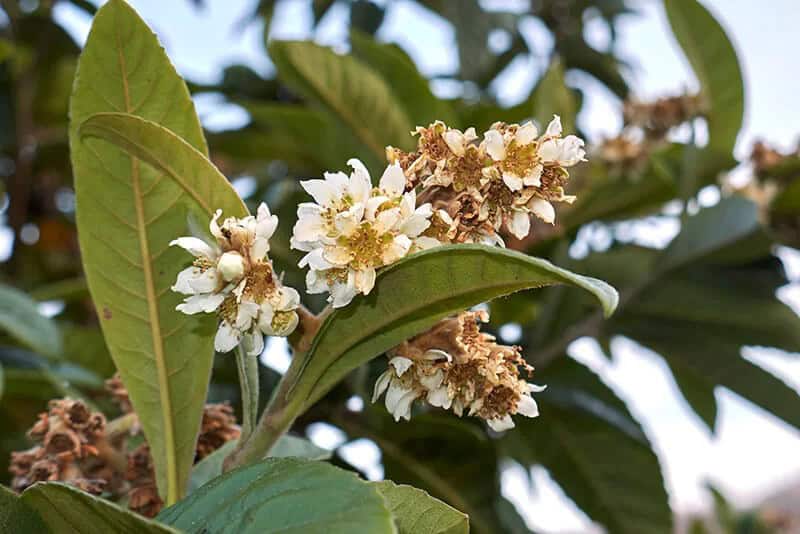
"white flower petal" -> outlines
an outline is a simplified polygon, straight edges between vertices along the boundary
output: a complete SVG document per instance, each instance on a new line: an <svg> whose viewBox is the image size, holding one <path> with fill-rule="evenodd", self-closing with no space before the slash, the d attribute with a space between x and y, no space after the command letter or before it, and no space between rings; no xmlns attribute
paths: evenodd
<svg viewBox="0 0 800 534"><path fill-rule="evenodd" d="M407 218L401 225L399 229L401 233L413 238L418 236L428 228L431 224L427 217L423 215L415 213Z"/></svg>
<svg viewBox="0 0 800 534"><path fill-rule="evenodd" d="M405 388L396 380L392 380L390 385L386 394L385 404L387 409L393 416L396 422L403 418L409 421L410 417L411 405L417 396L414 390Z"/></svg>
<svg viewBox="0 0 800 534"><path fill-rule="evenodd" d="M494 161L501 161L505 159L506 155L506 151L503 136L499 131L492 129L484 133L484 142L485 150Z"/></svg>
<svg viewBox="0 0 800 534"><path fill-rule="evenodd" d="M347 190L349 185L349 180L347 175L342 172L333 172L335 173L325 172L324 177L334 193L334 201L336 201L343 197Z"/></svg>
<svg viewBox="0 0 800 534"><path fill-rule="evenodd" d="M376 271L373 267L355 272L355 285L356 291L365 295L368 295L374 287L376 276Z"/></svg>
<svg viewBox="0 0 800 534"><path fill-rule="evenodd" d="M521 211L515 211L507 224L509 232L518 239L523 239L529 234L531 225L530 220L530 216L527 212Z"/></svg>
<svg viewBox="0 0 800 534"><path fill-rule="evenodd" d="M214 344L216 352L228 352L234 349L238 345L241 338L241 332L233 328L227 321L223 321L219 326L219 328L215 336Z"/></svg>
<svg viewBox="0 0 800 534"><path fill-rule="evenodd" d="M449 394L447 386L442 386L429 391L426 400L431 406L438 407L445 409L449 409L452 404L452 400Z"/></svg>
<svg viewBox="0 0 800 534"><path fill-rule="evenodd" d="M419 251L426 250L437 247L443 245L440 241L434 238L426 236L420 236L413 240L412 247L411 251Z"/></svg>
<svg viewBox="0 0 800 534"><path fill-rule="evenodd" d="M376 217L374 229L379 234L383 234L393 229L400 220L400 208L392 208L379 212Z"/></svg>
<svg viewBox="0 0 800 534"><path fill-rule="evenodd" d="M562 126L560 116L554 115L553 120L549 123L544 136L560 136L562 132Z"/></svg>
<svg viewBox="0 0 800 534"><path fill-rule="evenodd" d="M380 196L371 197L367 202L365 207L364 218L369 221L374 221L376 217L376 213L378 209L382 205L390 200L387 196L379 195Z"/></svg>
<svg viewBox="0 0 800 534"><path fill-rule="evenodd" d="M528 204L528 207L535 215L546 223L553 224L555 220L555 211L551 203L538 197L534 197Z"/></svg>
<svg viewBox="0 0 800 534"><path fill-rule="evenodd" d="M516 427L510 415L507 414L501 418L498 418L487 420L487 424L496 432L501 432Z"/></svg>
<svg viewBox="0 0 800 534"><path fill-rule="evenodd" d="M548 387L545 385L537 385L532 383L528 383L528 388L530 392L534 393L538 393L543 391Z"/></svg>
<svg viewBox="0 0 800 534"><path fill-rule="evenodd" d="M274 315L274 308L267 300L261 304L259 308L258 321L258 328L267 335L272 329L272 322Z"/></svg>
<svg viewBox="0 0 800 534"><path fill-rule="evenodd" d="M376 381L374 387L371 402L375 403L381 395L385 392L389 385L394 374L392 371L387 369L386 371L382 373Z"/></svg>
<svg viewBox="0 0 800 534"><path fill-rule="evenodd" d="M541 144L538 149L538 153L543 162L552 163L557 162L560 156L560 149L556 139L550 139Z"/></svg>
<svg viewBox="0 0 800 534"><path fill-rule="evenodd" d="M179 273L175 283L171 288L173 291L187 295L192 295L198 293L207 293L213 291L216 286L217 273L215 269L210 268L204 271L197 267L193 266L189 266ZM208 290L204 283L196 283L195 281L205 277L214 279L214 283Z"/></svg>
<svg viewBox="0 0 800 534"><path fill-rule="evenodd" d="M306 292L310 294L316 294L330 291L324 272L311 269L306 273L306 285L307 287Z"/></svg>
<svg viewBox="0 0 800 534"><path fill-rule="evenodd" d="M363 162L356 158L352 158L347 161L347 165L351 167L354 170L351 174L351 179L355 175L357 175L359 180L363 183L368 183L371 191L372 183L371 178L369 173Z"/></svg>
<svg viewBox="0 0 800 534"><path fill-rule="evenodd" d="M313 179L311 180L301 181L300 184L307 193L312 196L315 202L321 206L328 207L332 205L337 198L335 189L332 186L328 181L320 179Z"/></svg>
<svg viewBox="0 0 800 534"><path fill-rule="evenodd" d="M360 220L360 216L350 210L337 214L334 218L334 225L338 233L345 236L351 235L358 227Z"/></svg>
<svg viewBox="0 0 800 534"><path fill-rule="evenodd" d="M396 356L389 360L389 365L394 367L396 375L399 377L403 375L413 364L413 360L405 357L400 356Z"/></svg>
<svg viewBox="0 0 800 534"><path fill-rule="evenodd" d="M365 204L369 198L372 190L372 185L370 177L364 168L364 172L358 172L354 171L350 176L348 188L348 191L353 202L356 203Z"/></svg>
<svg viewBox="0 0 800 534"><path fill-rule="evenodd" d="M302 268L308 265L312 269L320 271L330 269L335 266L324 258L324 248L316 248L303 257L297 265Z"/></svg>
<svg viewBox="0 0 800 534"><path fill-rule="evenodd" d="M450 129L443 133L442 137L450 150L456 155L460 157L463 157L465 153L466 140L464 135L460 130Z"/></svg>
<svg viewBox="0 0 800 534"><path fill-rule="evenodd" d="M248 300L244 300L239 303L236 320L234 326L240 330L244 331L250 329L253 322L257 317L261 307L256 303Z"/></svg>
<svg viewBox="0 0 800 534"><path fill-rule="evenodd" d="M515 137L516 142L520 145L527 145L534 141L538 135L538 130L536 126L531 122L527 122L520 126L517 130Z"/></svg>
<svg viewBox="0 0 800 534"><path fill-rule="evenodd" d="M518 414L533 418L539 416L539 411L538 406L535 400L531 397L527 395L522 395L519 400L517 405L516 412Z"/></svg>
<svg viewBox="0 0 800 534"><path fill-rule="evenodd" d="M448 362L452 362L452 356L448 353L442 350L438 349L429 349L423 354L423 358L430 361L441 361L445 360Z"/></svg>
<svg viewBox="0 0 800 534"><path fill-rule="evenodd" d="M402 169L398 162L387 166L380 180L379 185L381 191L391 198L395 198L401 196L405 189L406 183L406 179Z"/></svg>
<svg viewBox="0 0 800 534"><path fill-rule="evenodd" d="M384 265L388 265L405 256L411 248L411 240L406 236L402 234L396 236L392 242L384 252L382 258Z"/></svg>
<svg viewBox="0 0 800 534"><path fill-rule="evenodd" d="M204 295L194 295L187 298L180 304L176 308L176 310L186 314L191 315L198 313L210 313L215 311L224 300L225 296L222 294L208 294Z"/></svg>
<svg viewBox="0 0 800 534"><path fill-rule="evenodd" d="M217 209L209 224L209 228L210 232L215 238L219 239L223 239L224 237L220 230L219 226L217 221L222 214L222 209Z"/></svg>
<svg viewBox="0 0 800 534"><path fill-rule="evenodd" d="M543 168L541 164L537 164L532 168L527 176L523 180L523 185L530 187L541 187L541 179Z"/></svg>
<svg viewBox="0 0 800 534"><path fill-rule="evenodd" d="M335 283L330 290L331 292L331 304L333 308L339 308L348 305L356 295L357 291L355 287L354 273L351 270L348 274L348 279L346 283Z"/></svg>
<svg viewBox="0 0 800 534"><path fill-rule="evenodd" d="M558 159L559 162L562 166L567 167L575 165L581 161L583 161L585 156L584 141L576 136L572 135L569 135L560 142L560 153Z"/></svg>
<svg viewBox="0 0 800 534"><path fill-rule="evenodd" d="M438 388L441 386L444 379L444 372L440 369L436 369L436 371L429 375L425 375L420 378L421 385L430 391Z"/></svg>
<svg viewBox="0 0 800 534"><path fill-rule="evenodd" d="M178 246L186 250L196 257L202 257L212 259L216 258L217 253L211 246L201 239L194 237L180 237L170 242L170 246Z"/></svg>
<svg viewBox="0 0 800 534"><path fill-rule="evenodd" d="M520 177L515 174L508 172L503 172L502 179L506 186L512 191L520 191L523 187L523 181Z"/></svg>
<svg viewBox="0 0 800 534"><path fill-rule="evenodd" d="M345 266L352 260L354 256L351 250L342 246L332 245L333 246L328 246L323 249L323 257L326 261L335 266ZM311 268L314 268L313 264Z"/></svg>
<svg viewBox="0 0 800 534"><path fill-rule="evenodd" d="M257 209L256 226L255 231L257 239L258 238L269 240L274 233L278 225L278 217L271 214L267 204L262 202Z"/></svg>

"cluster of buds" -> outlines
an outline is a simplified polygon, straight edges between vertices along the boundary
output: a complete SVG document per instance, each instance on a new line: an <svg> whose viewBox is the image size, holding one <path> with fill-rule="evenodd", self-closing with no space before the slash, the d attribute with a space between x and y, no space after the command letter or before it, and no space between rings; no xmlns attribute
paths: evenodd
<svg viewBox="0 0 800 534"><path fill-rule="evenodd" d="M430 226L431 207L428 203L417 207L417 197L413 189L406 192L406 179L400 166L396 164L389 165L381 177L378 187L373 188L368 171L358 159L352 159L347 162L353 169L349 177L341 172L324 174L324 178L300 182L315 201L298 205L298 220L293 230L291 247L307 253L300 262L300 267L310 267L306 280L308 292L312 294L328 292L333 308L347 306L357 294L369 294L375 284L376 270L397 260L416 250L439 244L420 235Z"/></svg>
<svg viewBox="0 0 800 534"><path fill-rule="evenodd" d="M37 482L58 480L67 482L93 494L99 494L106 490L111 490L116 477L113 476L114 460L106 435L106 419L100 412L92 412L81 400L62 399L49 402L49 410L40 414L38 420L27 434L37 444L29 450L12 453L9 470L13 476L12 487L19 492Z"/></svg>
<svg viewBox="0 0 800 534"><path fill-rule="evenodd" d="M158 494L152 457L147 443L142 443L132 450L128 450L128 438L141 431L136 416L132 410L128 393L118 375L106 381L106 389L123 412L123 416L106 424L106 419L102 413L90 411L83 401L64 399L50 401L48 412L42 413L27 435L38 444L29 450L11 453L12 488L20 492L37 482L61 481L93 494L126 501L130 509L144 516L153 517L161 510L163 503ZM195 463L201 460L231 440L240 438L240 430L230 404L206 404L203 412L201 428L196 448Z"/></svg>
<svg viewBox="0 0 800 534"><path fill-rule="evenodd" d="M702 114L705 108L703 98L698 94L685 94L676 96L660 98L654 101L642 101L635 99L629 99L624 103L623 114L625 125L640 128L647 139L663 139L671 129L680 125Z"/></svg>
<svg viewBox="0 0 800 534"><path fill-rule="evenodd" d="M544 387L530 383L519 376L521 369L531 376L533 369L522 358L518 347L497 344L494 337L480 331L479 322L487 322L488 316L485 311L465 312L441 321L431 329L403 343L389 352L389 367L376 381L372 401L374 402L386 392L385 406L397 421L410 418L412 404L419 399L431 406L450 409L460 417L466 410L468 415L480 417L496 432L514 428L513 415L538 416L538 407L530 393L543 391Z"/></svg>
<svg viewBox="0 0 800 534"><path fill-rule="evenodd" d="M666 142L668 133L673 129L701 115L704 110L703 100L699 94L685 94L677 96L660 98L654 101L643 101L633 98L625 101L623 107L624 129L619 135L606 139L597 146L593 154L610 168L611 172L634 176L638 176L646 168L650 154Z"/></svg>
<svg viewBox="0 0 800 534"><path fill-rule="evenodd" d="M499 232L503 226L516 238L523 239L530 233L532 215L550 224L555 223L555 211L552 202L573 202L575 197L566 195L564 189L569 176L567 169L585 160L584 141L572 134L563 139L560 118L556 115L541 137L535 125L529 122L522 125L498 122L492 125L480 141L473 127L462 132L437 121L426 128L418 127L415 133L419 136L417 151L409 153L387 146L387 158L402 167L408 181L407 188L421 186L420 201L429 202L433 209L431 225L422 235L444 243L478 243L505 246Z"/></svg>
<svg viewBox="0 0 800 534"><path fill-rule="evenodd" d="M215 340L215 349L220 352L229 352L242 342L248 354L255 355L262 353L264 345L263 335L287 336L294 330L298 322L296 310L300 303L299 294L292 288L283 285L275 274L269 256L269 241L279 223L277 217L271 214L266 204L262 203L257 210L257 215L243 218L228 217L220 226L217 222L221 215L221 209L217 211L210 223L210 231L217 243L210 244L197 237L181 237L170 242L185 249L195 256L193 264L180 272L172 290L188 296L176 309L187 314L204 313L217 313L221 319Z"/></svg>

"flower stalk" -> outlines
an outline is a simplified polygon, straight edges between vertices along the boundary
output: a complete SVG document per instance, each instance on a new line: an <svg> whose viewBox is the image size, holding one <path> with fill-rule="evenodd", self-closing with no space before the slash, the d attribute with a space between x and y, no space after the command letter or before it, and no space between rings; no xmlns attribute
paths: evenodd
<svg viewBox="0 0 800 534"><path fill-rule="evenodd" d="M244 347L240 344L237 348L236 353L236 359L238 375L240 385L242 408L242 418L241 440L245 440L249 437L256 425L258 414L259 392L258 356L254 356L248 355Z"/></svg>

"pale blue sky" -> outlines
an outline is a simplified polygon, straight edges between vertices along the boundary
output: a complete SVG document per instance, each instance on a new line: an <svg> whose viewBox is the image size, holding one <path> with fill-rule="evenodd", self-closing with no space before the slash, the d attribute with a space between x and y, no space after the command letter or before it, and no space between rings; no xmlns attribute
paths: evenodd
<svg viewBox="0 0 800 534"><path fill-rule="evenodd" d="M660 358L623 339L614 341L615 363L607 363L591 340L579 340L572 353L600 373L632 407L655 444L663 466L672 503L678 510L691 510L708 504L700 483L708 476L737 502L747 506L785 483L800 481L800 434L726 391L716 392L720 407L720 433L712 439L681 400ZM734 38L745 73L747 97L745 127L737 145L737 156L745 156L754 138L765 138L786 147L797 141L800 111L797 104L799 59L796 54L796 21L800 8L795 0L703 0ZM255 23L243 28L236 23L251 10L255 0L208 0L205 10L195 10L187 0L129 0L161 38L180 73L199 81L215 81L226 63L246 63L266 75L272 68L263 51L260 28ZM659 1L643 0L636 4L643 16L626 18L620 31L619 51L634 65L633 87L640 97L653 97L676 93L697 85L669 30ZM378 36L405 46L425 74L449 72L457 63L452 32L435 17L403 0L395 1ZM536 489L529 492L519 471L511 469L504 478L504 493L521 507L531 525L546 532L585 531L587 519L574 511L543 471L535 470ZM525 29L538 57L515 63L495 89L506 103L522 98L527 81L535 79L545 66L551 43L533 20ZM596 83L588 82L587 108L580 117L581 127L594 139L619 131L619 102ZM311 24L306 0L291 0L276 15L274 38L308 38ZM795 357L755 350L745 353L759 363L777 371L795 388L800 388L800 362ZM246 118L236 109L221 108L215 100L207 98L197 103L206 126L217 127L239 123ZM334 9L323 21L315 38L321 42L340 46L344 39L344 9ZM791 259L793 285L781 290L780 296L800 310L800 254L783 250L784 257ZM57 13L78 39L85 39L89 20L65 5ZM600 44L608 37L601 25L589 28L587 37ZM670 228L662 228L645 237L659 242L670 238ZM321 429L316 437L336 441L335 434ZM274 343L271 362L285 357ZM361 444L361 458L375 452L367 445ZM515 0L493 0L494 5L521 4ZM587 82L583 77L572 77L570 82ZM434 86L438 92L449 88Z"/></svg>

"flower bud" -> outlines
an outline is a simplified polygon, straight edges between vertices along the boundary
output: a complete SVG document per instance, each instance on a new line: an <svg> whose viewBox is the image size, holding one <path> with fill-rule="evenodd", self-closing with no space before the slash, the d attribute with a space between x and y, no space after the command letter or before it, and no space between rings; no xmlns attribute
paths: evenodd
<svg viewBox="0 0 800 534"><path fill-rule="evenodd" d="M230 251L223 254L218 261L217 269L225 281L229 282L239 278L244 274L244 261L241 255L237 252Z"/></svg>

